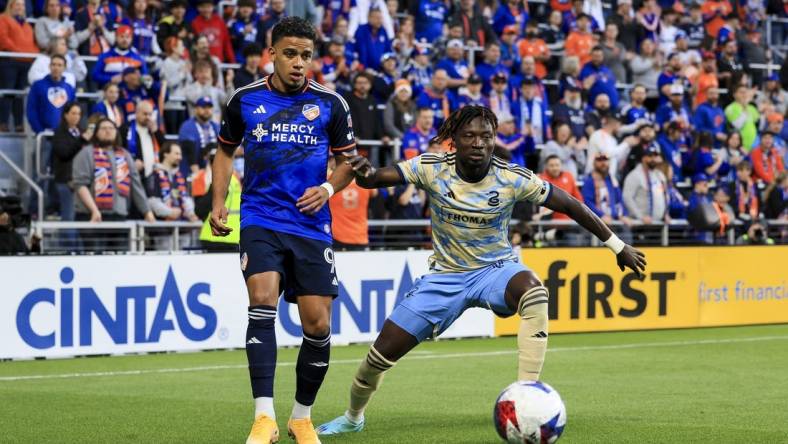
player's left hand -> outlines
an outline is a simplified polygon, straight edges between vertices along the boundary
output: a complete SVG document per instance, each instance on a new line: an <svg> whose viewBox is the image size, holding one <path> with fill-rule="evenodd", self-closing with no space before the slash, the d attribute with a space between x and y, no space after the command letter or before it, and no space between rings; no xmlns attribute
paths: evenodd
<svg viewBox="0 0 788 444"><path fill-rule="evenodd" d="M616 255L618 267L623 271L628 268L635 272L639 277L643 277L646 265L645 254L629 245L626 245L622 251Z"/></svg>
<svg viewBox="0 0 788 444"><path fill-rule="evenodd" d="M325 205L329 198L327 190L321 186L309 187L298 200L296 204L300 212L310 215L314 215Z"/></svg>

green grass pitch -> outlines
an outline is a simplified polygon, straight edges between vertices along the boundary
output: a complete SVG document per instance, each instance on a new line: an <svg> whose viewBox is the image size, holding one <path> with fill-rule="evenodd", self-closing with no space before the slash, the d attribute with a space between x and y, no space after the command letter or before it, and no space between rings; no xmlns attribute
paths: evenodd
<svg viewBox="0 0 788 444"><path fill-rule="evenodd" d="M543 378L560 392L568 409L568 424L561 443L788 443L788 325L642 332L557 335L551 337ZM0 363L0 443L52 442L57 443L243 443L252 421L252 407L244 351L219 351L199 353L166 354ZM492 405L499 391L516 377L515 337L431 342L422 344L389 373L367 412L367 428L360 434L324 438L323 443L499 443L491 419ZM316 425L344 412L351 378L367 346L334 347L331 367L313 413ZM276 399L280 428L284 429L293 398L295 349L280 350L276 386ZM282 443L291 442L284 434Z"/></svg>

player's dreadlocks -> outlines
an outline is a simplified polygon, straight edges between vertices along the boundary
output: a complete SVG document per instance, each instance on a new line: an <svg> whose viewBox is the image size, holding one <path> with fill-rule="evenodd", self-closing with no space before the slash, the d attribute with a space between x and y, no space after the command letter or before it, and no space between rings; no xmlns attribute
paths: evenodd
<svg viewBox="0 0 788 444"><path fill-rule="evenodd" d="M452 139L455 133L474 119L480 117L490 123L494 132L497 130L498 124L497 117L489 108L482 106L469 105L453 112L443 123L440 127L435 137L431 139L430 143L439 144L447 140Z"/></svg>

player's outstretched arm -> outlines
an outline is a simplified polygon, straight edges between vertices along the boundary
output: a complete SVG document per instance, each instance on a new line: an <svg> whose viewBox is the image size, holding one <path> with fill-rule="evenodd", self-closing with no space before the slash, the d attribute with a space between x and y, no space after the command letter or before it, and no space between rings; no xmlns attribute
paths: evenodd
<svg viewBox="0 0 788 444"><path fill-rule="evenodd" d="M226 225L228 214L228 209L225 204L230 180L233 168L233 155L237 146L233 147L223 144L216 152L211 168L213 177L212 182L212 208L209 222L213 235L220 236L228 236L233 229Z"/></svg>
<svg viewBox="0 0 788 444"><path fill-rule="evenodd" d="M380 169L373 167L366 157L357 155L347 159L346 163L352 170L356 177L357 184L363 188L367 189L388 187L399 185L404 183L404 179L397 166L380 168Z"/></svg>
<svg viewBox="0 0 788 444"><path fill-rule="evenodd" d="M548 199L543 205L554 211L566 214L584 228L592 233L599 239L603 241L605 245L616 253L617 263L623 272L625 268L629 268L641 277L646 265L645 255L640 251L626 244L617 237L598 216L585 205L558 187L552 187L552 191Z"/></svg>

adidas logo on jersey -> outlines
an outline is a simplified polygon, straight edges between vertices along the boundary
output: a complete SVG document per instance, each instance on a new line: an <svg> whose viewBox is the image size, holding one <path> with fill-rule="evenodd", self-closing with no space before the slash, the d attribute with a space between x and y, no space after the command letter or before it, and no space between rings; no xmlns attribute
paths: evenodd
<svg viewBox="0 0 788 444"><path fill-rule="evenodd" d="M263 105L261 103L253 112L253 114L265 114L266 112L266 111Z"/></svg>
<svg viewBox="0 0 788 444"><path fill-rule="evenodd" d="M252 338L248 340L246 344L262 344L262 342L255 337L252 337Z"/></svg>
<svg viewBox="0 0 788 444"><path fill-rule="evenodd" d="M547 333L543 332L545 331L540 331L530 336L533 338L544 338L548 337Z"/></svg>

